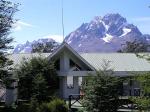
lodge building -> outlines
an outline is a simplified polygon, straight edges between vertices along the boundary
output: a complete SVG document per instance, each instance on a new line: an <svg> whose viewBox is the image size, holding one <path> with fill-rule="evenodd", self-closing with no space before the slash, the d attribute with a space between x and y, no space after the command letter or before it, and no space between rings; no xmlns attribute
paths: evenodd
<svg viewBox="0 0 150 112"><path fill-rule="evenodd" d="M60 83L59 89L59 93L60 97L66 99L68 98L70 94L80 94L80 89L82 82L83 78L92 75L94 76L97 70L103 70L103 66L106 61L110 63L110 68L113 69L114 73L113 75L123 77L128 77L138 73L149 72L150 70L150 64L146 59L140 58L135 54L133 53L78 53L69 45L65 42L63 42L59 47L58 49L51 53L42 53L40 54L36 53L24 54L13 54L8 56L8 58L14 61L13 67L15 67L20 64L21 60L26 58L27 59L31 59L32 57L41 56L47 58L52 61L55 62L57 73L59 77L59 85ZM133 95L137 96L140 95L140 87L137 81L130 81L130 83L128 82L123 82L121 86L119 87L123 87L121 89L122 92L121 95L127 96L129 95ZM148 52L147 55L149 55Z"/></svg>

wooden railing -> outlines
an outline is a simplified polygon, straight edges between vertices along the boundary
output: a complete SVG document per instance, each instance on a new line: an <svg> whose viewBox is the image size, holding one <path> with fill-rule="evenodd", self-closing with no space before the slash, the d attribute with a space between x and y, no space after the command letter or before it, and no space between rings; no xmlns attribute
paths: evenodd
<svg viewBox="0 0 150 112"><path fill-rule="evenodd" d="M83 99L83 96L85 95L76 94L73 94L69 95L69 105L68 103L70 111L73 105L74 107L75 102L76 103L80 104L77 106L76 104L76 107L83 107L81 101L79 100Z"/></svg>

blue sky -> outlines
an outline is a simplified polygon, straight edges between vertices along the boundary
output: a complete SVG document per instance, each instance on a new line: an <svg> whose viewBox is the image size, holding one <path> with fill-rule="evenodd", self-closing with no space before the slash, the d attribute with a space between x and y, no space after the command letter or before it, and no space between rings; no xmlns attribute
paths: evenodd
<svg viewBox="0 0 150 112"><path fill-rule="evenodd" d="M108 13L118 13L125 17L129 23L132 23L138 27L142 33L149 33L150 35L150 8L147 7L150 5L150 0L64 0L64 15L65 35L67 35L73 31L83 23L89 22L90 21L96 16L103 16ZM11 35L15 38L16 43L23 43L29 40L29 41L36 40L39 38L46 37L51 35L55 35L56 40L61 41L62 39L61 12L61 0L11 0L11 1L20 3L19 9L20 11L16 13L15 18L20 20L14 25L15 27Z"/></svg>

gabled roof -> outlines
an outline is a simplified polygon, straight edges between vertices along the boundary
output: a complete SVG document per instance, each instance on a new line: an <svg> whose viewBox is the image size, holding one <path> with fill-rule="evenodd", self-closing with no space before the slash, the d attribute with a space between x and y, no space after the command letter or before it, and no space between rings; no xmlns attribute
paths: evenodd
<svg viewBox="0 0 150 112"><path fill-rule="evenodd" d="M104 60L109 61L110 63L110 68L111 68L115 71L128 71L135 72L150 71L150 62L149 62L145 59L137 57L136 54L132 53L82 53L84 54L79 54L87 61L97 70L102 69L102 65L104 64ZM146 55L150 55L150 53L145 53ZM141 54L139 55L143 55L145 54Z"/></svg>
<svg viewBox="0 0 150 112"><path fill-rule="evenodd" d="M68 50L72 53L81 61L88 66L91 70L95 70L95 68L90 64L81 56L69 45L64 41L57 50L56 50L47 58L51 59L60 53L63 49L67 49Z"/></svg>
<svg viewBox="0 0 150 112"><path fill-rule="evenodd" d="M43 57L48 57L50 59L54 57L60 53L64 49L66 49L73 53L74 55L88 66L93 70L97 70L102 69L103 60L110 61L110 67L116 71L128 71L135 72L150 71L150 62L149 62L145 59L137 57L136 54L132 53L85 53L79 54L72 48L68 44L64 42L57 50L52 53L45 53L37 54L39 53L23 54L13 54L8 56L8 58L14 61L14 65L13 66L20 64L20 63L24 57L27 59L41 55ZM146 53L149 55L150 55L150 53Z"/></svg>

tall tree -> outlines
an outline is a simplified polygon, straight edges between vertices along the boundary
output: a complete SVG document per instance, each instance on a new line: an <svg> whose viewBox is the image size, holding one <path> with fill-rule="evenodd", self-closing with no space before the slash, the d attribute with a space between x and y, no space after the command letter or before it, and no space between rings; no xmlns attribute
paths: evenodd
<svg viewBox="0 0 150 112"><path fill-rule="evenodd" d="M130 99L136 104L138 108L141 112L144 111L148 111L146 112L150 111L150 104L149 106L150 102L150 72L144 72L142 73L137 74L132 78L137 81L138 81L138 82L140 85L140 96L135 96L137 97L132 96ZM142 58L150 62L150 57L149 53L142 54L138 54L137 52L137 57L140 58Z"/></svg>
<svg viewBox="0 0 150 112"><path fill-rule="evenodd" d="M24 59L22 63L21 63L16 71L19 77L19 98L23 99L30 100L33 98L36 98L38 102L46 100L49 96L51 96L55 93L58 88L58 82L56 71L53 63L48 60L47 58L37 57L33 57L33 58L28 60Z"/></svg>
<svg viewBox="0 0 150 112"><path fill-rule="evenodd" d="M140 88L141 92L140 91L140 96L136 97L132 96L130 99L135 103L140 111L144 111L142 110L146 111L150 111L150 72L145 73L141 74L140 74L134 77L140 84Z"/></svg>
<svg viewBox="0 0 150 112"><path fill-rule="evenodd" d="M11 31L12 26L15 22L14 15L17 10L17 8L18 4L15 4L9 1L4 0L0 0L0 79L4 79L3 80L7 77L8 77L8 69L6 67L12 64L12 62L6 58L7 53L5 52L8 50L12 48L12 46L10 46L10 44L13 40L13 38L9 37L9 35Z"/></svg>
<svg viewBox="0 0 150 112"><path fill-rule="evenodd" d="M99 71L96 74L96 76L90 77L86 79L86 83L83 87L83 89L85 94L83 103L87 112L116 112L119 106L118 103L119 95L118 86L120 83L120 81L118 77L112 75L113 72L110 70L105 70L107 69Z"/></svg>

